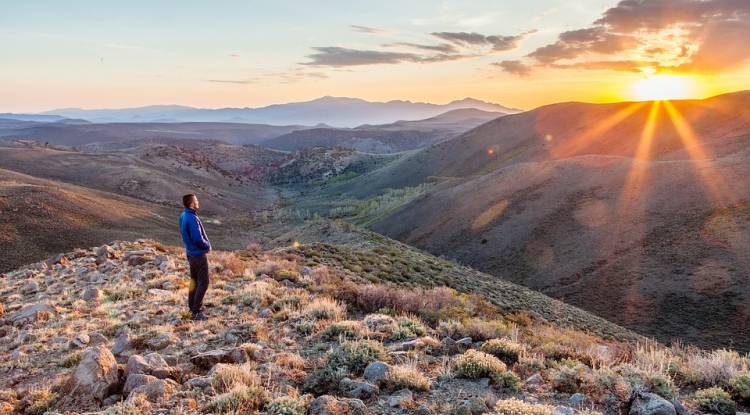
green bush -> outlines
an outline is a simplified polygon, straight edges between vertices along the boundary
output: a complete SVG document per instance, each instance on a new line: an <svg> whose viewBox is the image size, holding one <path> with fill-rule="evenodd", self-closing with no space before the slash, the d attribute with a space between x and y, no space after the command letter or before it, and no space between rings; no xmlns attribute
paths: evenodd
<svg viewBox="0 0 750 415"><path fill-rule="evenodd" d="M675 388L673 383L671 379L661 374L651 374L647 376L646 382L648 387L650 391L668 400L674 399L675 395Z"/></svg>
<svg viewBox="0 0 750 415"><path fill-rule="evenodd" d="M502 361L495 357L486 353L476 350L470 349L456 359L455 364L455 369L458 376L464 378L475 379L487 377L492 378L507 371L507 367Z"/></svg>
<svg viewBox="0 0 750 415"><path fill-rule="evenodd" d="M225 413L229 412L244 413L249 413L262 409L268 398L268 392L263 388L259 386L242 386L225 393L218 395L213 399L204 407L204 411L214 413Z"/></svg>
<svg viewBox="0 0 750 415"><path fill-rule="evenodd" d="M392 339L399 340L423 336L426 332L426 328L420 321L415 318L407 317L400 317L397 321L397 326L391 336Z"/></svg>
<svg viewBox="0 0 750 415"><path fill-rule="evenodd" d="M386 355L385 349L380 342L372 340L358 340L344 343L328 355L328 365L332 365L336 367L343 367L356 374L361 374L365 367L371 362L384 359Z"/></svg>
<svg viewBox="0 0 750 415"><path fill-rule="evenodd" d="M513 364L519 361L519 358L525 349L524 346L511 340L502 338L503 339L492 339L483 343L480 350L484 352L492 355L498 358L507 364Z"/></svg>
<svg viewBox="0 0 750 415"><path fill-rule="evenodd" d="M740 373L735 376L730 382L730 386L732 395L734 399L740 402L750 402L750 373Z"/></svg>
<svg viewBox="0 0 750 415"><path fill-rule="evenodd" d="M269 415L304 415L306 408L305 403L301 399L288 396L284 396L275 399L266 406L266 410Z"/></svg>
<svg viewBox="0 0 750 415"><path fill-rule="evenodd" d="M348 339L359 339L365 337L366 331L365 327L359 321L353 320L347 320L330 324L321 334L321 337L326 340L335 340L341 337Z"/></svg>
<svg viewBox="0 0 750 415"><path fill-rule="evenodd" d="M703 389L699 390L695 393L694 398L698 404L701 410L718 413L724 415L734 415L737 409L736 404L732 399L729 393L718 387L713 387L711 388Z"/></svg>
<svg viewBox="0 0 750 415"><path fill-rule="evenodd" d="M514 373L510 371L506 371L497 374L492 377L492 380L496 387L503 389L508 389L509 391L516 392L520 391L521 381L519 377Z"/></svg>
<svg viewBox="0 0 750 415"><path fill-rule="evenodd" d="M550 375L552 386L556 391L573 394L579 392L587 368L585 365L578 363L577 365L573 366L569 364L560 364L555 369L551 370Z"/></svg>
<svg viewBox="0 0 750 415"><path fill-rule="evenodd" d="M513 398L510 399L498 401L495 406L495 415L554 415L555 413L552 407L545 405L527 403L517 399Z"/></svg>

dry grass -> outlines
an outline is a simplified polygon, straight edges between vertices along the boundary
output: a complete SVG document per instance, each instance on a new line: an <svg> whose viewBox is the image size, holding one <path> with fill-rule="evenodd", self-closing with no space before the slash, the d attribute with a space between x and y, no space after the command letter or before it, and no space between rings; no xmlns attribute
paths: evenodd
<svg viewBox="0 0 750 415"><path fill-rule="evenodd" d="M225 364L217 364L212 370L212 384L215 389L220 392L226 392L241 386L259 385L260 381L254 370L254 364L246 363L241 365Z"/></svg>
<svg viewBox="0 0 750 415"><path fill-rule="evenodd" d="M407 363L407 364L392 366L388 374L387 384L390 389L395 390L403 389L404 388L417 391L426 391L430 389L432 383L420 370L416 362Z"/></svg>
<svg viewBox="0 0 750 415"><path fill-rule="evenodd" d="M346 315L346 306L340 302L327 297L318 297L307 304L304 308L303 313L316 320L339 320Z"/></svg>

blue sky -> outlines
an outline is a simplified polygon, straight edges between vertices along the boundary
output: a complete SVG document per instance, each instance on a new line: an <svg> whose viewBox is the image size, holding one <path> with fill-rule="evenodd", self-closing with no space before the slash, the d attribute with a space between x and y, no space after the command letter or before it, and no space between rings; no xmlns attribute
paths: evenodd
<svg viewBox="0 0 750 415"><path fill-rule="evenodd" d="M606 68L587 71L576 61L577 69L559 69L559 62L541 64L527 56L543 46L556 43L560 34L588 27L617 2L601 0L561 1L326 1L316 2L268 1L139 1L119 2L67 1L6 2L0 15L0 111L37 111L58 107L116 107L168 103L211 107L259 105L309 99L324 95L357 96L373 100L406 99L440 102L470 96L525 108L564 99L612 100L622 88L600 88L617 74L617 82L626 82L636 75ZM430 46L448 45L453 49L448 56L415 49L415 45ZM477 42L445 36L441 38L435 33L482 35ZM496 47L495 37L508 37L509 46Z"/></svg>

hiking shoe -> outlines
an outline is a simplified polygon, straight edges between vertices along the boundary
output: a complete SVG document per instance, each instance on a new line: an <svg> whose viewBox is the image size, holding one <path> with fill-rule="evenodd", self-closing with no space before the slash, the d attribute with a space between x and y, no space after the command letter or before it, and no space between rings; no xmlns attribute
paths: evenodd
<svg viewBox="0 0 750 415"><path fill-rule="evenodd" d="M192 320L196 321L200 321L207 320L207 316L202 312L197 312L199 313L194 313L191 318Z"/></svg>

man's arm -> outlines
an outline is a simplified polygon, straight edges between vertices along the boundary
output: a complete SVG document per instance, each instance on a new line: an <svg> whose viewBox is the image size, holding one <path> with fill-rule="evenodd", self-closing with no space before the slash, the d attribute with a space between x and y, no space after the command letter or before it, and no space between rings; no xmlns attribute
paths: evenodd
<svg viewBox="0 0 750 415"><path fill-rule="evenodd" d="M191 239L194 244L202 249L209 250L211 249L210 243L201 231L200 226L196 217L192 217L189 223L189 232Z"/></svg>

